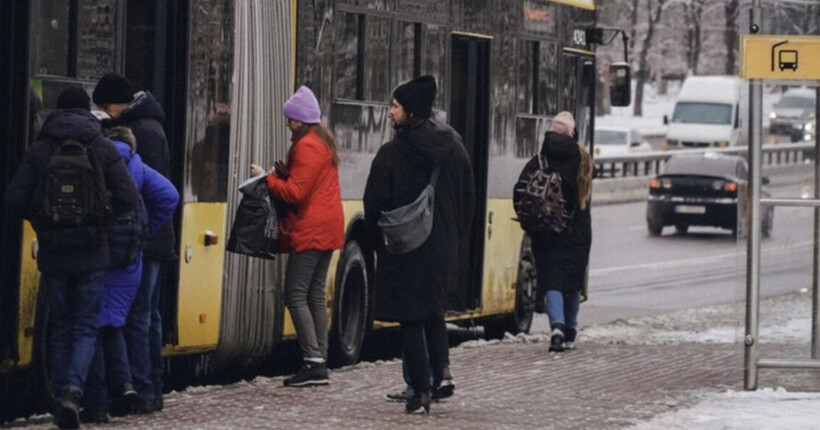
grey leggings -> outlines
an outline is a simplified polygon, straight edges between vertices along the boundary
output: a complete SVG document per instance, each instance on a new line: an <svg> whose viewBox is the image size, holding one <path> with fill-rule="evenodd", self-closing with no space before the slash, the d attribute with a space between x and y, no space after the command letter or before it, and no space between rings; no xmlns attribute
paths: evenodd
<svg viewBox="0 0 820 430"><path fill-rule="evenodd" d="M302 252L290 252L284 288L286 306L290 312L295 328L303 359L314 358L327 359L328 339L328 319L326 309L326 292L325 283L332 251L307 250Z"/></svg>

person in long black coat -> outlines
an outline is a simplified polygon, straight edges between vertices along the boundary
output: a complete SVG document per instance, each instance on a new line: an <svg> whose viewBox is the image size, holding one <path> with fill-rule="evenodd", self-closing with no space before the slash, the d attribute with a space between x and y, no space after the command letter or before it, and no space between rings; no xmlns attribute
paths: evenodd
<svg viewBox="0 0 820 430"><path fill-rule="evenodd" d="M161 266L177 259L174 225L172 219L162 225L148 241L144 250L142 278L140 287L129 312L125 329L134 386L140 396L134 411L148 413L163 409L163 382L164 364L161 355L163 343L161 314L159 308L161 289L159 282ZM113 73L102 76L93 93L93 102L112 118L107 126L125 126L131 129L137 141L138 153L145 164L169 179L170 157L169 145L162 124L165 118L164 110L154 96L146 90L134 93L131 83L123 76Z"/></svg>
<svg viewBox="0 0 820 430"><path fill-rule="evenodd" d="M544 137L541 152L547 159L550 167L562 176L562 189L567 206L572 214L570 228L560 234L538 234L530 233L535 260L539 291L545 292L547 312L552 330L549 351L560 352L567 348L574 348L577 331L580 294L584 286L591 242L591 221L588 203L591 175L591 165L588 154L578 144L574 132L575 122L571 114L565 111L556 115Z"/></svg>
<svg viewBox="0 0 820 430"><path fill-rule="evenodd" d="M433 389L441 382L443 373L449 364L448 340L444 318L448 290L467 287L458 283L460 253L467 247L469 228L475 204L475 192L471 163L460 136L450 127L430 120L436 89L435 80L430 76L423 76L399 86L394 90L389 117L395 124L395 137L381 147L372 163L364 195L365 219L372 243L381 244L377 249L378 260L376 276L377 289L374 315L377 320L399 322L401 326L402 345L414 394L405 407L408 414L429 412L430 390L429 370L433 370ZM405 254L397 255L387 252L378 222L381 213L413 202L430 182L432 172L437 165L441 168L436 186L432 231L427 240L417 249Z"/></svg>

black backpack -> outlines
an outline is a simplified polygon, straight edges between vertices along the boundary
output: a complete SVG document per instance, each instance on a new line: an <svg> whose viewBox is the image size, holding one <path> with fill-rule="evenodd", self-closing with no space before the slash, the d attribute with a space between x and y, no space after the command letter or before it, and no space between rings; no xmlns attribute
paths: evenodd
<svg viewBox="0 0 820 430"><path fill-rule="evenodd" d="M103 244L106 239L106 230L113 216L110 196L106 186L102 169L90 144L86 144L75 140L67 140L59 142L50 142L54 150L47 164L45 181L41 183L36 192L33 224L37 232L39 244L46 249L58 251L83 251L92 250Z"/></svg>
<svg viewBox="0 0 820 430"><path fill-rule="evenodd" d="M529 233L535 233L560 234L568 230L572 214L568 209L563 193L562 184L563 180L559 173L550 169L546 157L540 154L535 156L527 163L514 187L513 194L513 203L516 214L523 230ZM535 159L539 160L537 164L531 161Z"/></svg>

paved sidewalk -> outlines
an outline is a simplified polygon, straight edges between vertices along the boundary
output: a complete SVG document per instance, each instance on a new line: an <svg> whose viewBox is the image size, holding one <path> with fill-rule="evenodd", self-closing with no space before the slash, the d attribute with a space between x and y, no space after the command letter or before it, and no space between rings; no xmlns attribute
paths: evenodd
<svg viewBox="0 0 820 430"><path fill-rule="evenodd" d="M401 404L384 402L383 394L402 388L400 361L365 363L331 372L330 387L283 388L282 377L262 378L226 386L196 387L168 395L164 411L150 415L114 419L105 428L128 429L266 429L271 428L354 429L440 428L459 429L623 429L662 413L693 405L706 393L743 388L742 349L734 341L738 329L738 306L726 305L588 327L581 332L578 350L549 355L546 333L515 337L499 342L471 341L451 350L451 368L456 378L456 394L451 399L432 405L430 416L407 416ZM761 340L767 333L763 325L784 327L791 314L807 310L806 294L785 296L763 302L761 317ZM796 372L787 373L761 373L761 386L783 386L791 390L816 390L820 385L816 373ZM765 351L786 356L805 354L808 342L785 340L781 343L766 345ZM14 428L50 428L48 415L16 423Z"/></svg>

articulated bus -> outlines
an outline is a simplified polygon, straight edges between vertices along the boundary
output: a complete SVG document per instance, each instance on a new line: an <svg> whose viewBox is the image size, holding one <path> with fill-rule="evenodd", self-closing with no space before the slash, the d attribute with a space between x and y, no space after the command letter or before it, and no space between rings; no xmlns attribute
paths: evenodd
<svg viewBox="0 0 820 430"><path fill-rule="evenodd" d="M290 143L281 106L299 84L311 86L321 103L324 121L336 134L340 147L340 176L346 223L346 244L334 255L327 281L327 308L330 315L331 355L338 364L356 363L371 331L386 325L373 320L376 260L362 227L362 194L372 158L393 133L387 116L392 87L420 74L433 74L440 88L434 106L436 119L450 123L461 135L472 160L478 199L460 293L452 295L448 321L457 324L482 324L490 336L528 331L532 322L536 273L527 240L513 217L512 186L525 162L537 151L552 115L564 109L575 113L581 143L591 146L595 73L594 45L585 40L585 30L596 26L596 4L590 0L4 0L0 12L7 22L0 32L0 98L4 105L0 134L4 140L0 158L0 190L2 194L43 119L55 108L57 95L69 85L81 85L91 93L96 81L108 71L123 73L140 89L150 90L164 107L172 161L172 178L183 197L175 218L179 258L162 269L163 334L170 375L263 362L282 340L296 337L283 301L284 256L273 262L229 253L224 250L239 197L237 186L246 179L250 162L268 165L284 158ZM0 414L4 419L36 410L34 399L47 398L46 329L48 310L39 291L36 236L28 223L8 219L3 213L0 283ZM42 99L42 109L35 113L30 105L30 88Z"/></svg>

